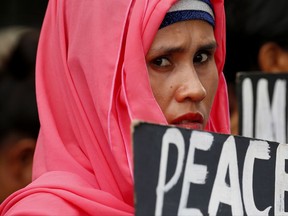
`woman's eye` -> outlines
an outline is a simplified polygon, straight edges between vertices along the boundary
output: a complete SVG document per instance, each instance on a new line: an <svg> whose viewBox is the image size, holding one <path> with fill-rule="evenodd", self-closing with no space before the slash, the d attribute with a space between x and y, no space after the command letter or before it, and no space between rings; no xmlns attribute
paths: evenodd
<svg viewBox="0 0 288 216"><path fill-rule="evenodd" d="M197 54L194 58L194 62L197 63L201 63L207 61L207 60L209 56L207 53L199 53L201 54Z"/></svg>
<svg viewBox="0 0 288 216"><path fill-rule="evenodd" d="M164 67L171 66L171 62L166 58L164 57L160 57L162 58L157 58L152 61L153 64L159 67Z"/></svg>

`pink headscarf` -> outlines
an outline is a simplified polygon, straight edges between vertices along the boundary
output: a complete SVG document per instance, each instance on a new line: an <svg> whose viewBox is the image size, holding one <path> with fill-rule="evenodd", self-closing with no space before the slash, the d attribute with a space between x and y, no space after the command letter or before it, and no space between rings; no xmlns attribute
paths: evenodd
<svg viewBox="0 0 288 216"><path fill-rule="evenodd" d="M50 0L44 22L40 40L37 61L37 96L41 126L40 133L35 154L33 183L9 197L1 206L1 214L54 215L133 215L133 171L130 128L131 120L137 119L164 124L168 124L153 95L150 85L145 60L145 56L161 23L164 16L175 0L104 0L100 1L62 0ZM212 0L216 19L215 35L218 43L216 59L220 79L207 130L216 132L229 133L229 119L226 86L222 71L225 57L225 22L223 0Z"/></svg>

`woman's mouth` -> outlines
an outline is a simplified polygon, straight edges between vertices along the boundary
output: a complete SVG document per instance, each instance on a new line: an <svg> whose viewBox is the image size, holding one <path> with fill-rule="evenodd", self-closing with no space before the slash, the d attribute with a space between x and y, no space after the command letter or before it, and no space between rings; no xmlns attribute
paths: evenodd
<svg viewBox="0 0 288 216"><path fill-rule="evenodd" d="M170 124L177 126L186 128L190 129L203 130L204 128L203 121L204 123L204 118L202 114L197 112L198 113L187 113L183 115L176 118L177 119L172 120Z"/></svg>

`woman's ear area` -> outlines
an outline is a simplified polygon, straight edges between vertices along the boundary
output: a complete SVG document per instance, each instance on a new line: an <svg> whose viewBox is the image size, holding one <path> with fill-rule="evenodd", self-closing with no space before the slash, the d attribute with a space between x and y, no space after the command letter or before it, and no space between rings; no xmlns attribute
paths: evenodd
<svg viewBox="0 0 288 216"><path fill-rule="evenodd" d="M284 49L277 44L273 42L267 42L262 45L259 50L258 57L259 69L266 73L271 73L288 72L288 51Z"/></svg>

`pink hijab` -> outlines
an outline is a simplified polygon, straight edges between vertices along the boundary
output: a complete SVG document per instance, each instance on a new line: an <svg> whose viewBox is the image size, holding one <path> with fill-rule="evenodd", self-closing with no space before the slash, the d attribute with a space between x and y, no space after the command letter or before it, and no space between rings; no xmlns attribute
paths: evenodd
<svg viewBox="0 0 288 216"><path fill-rule="evenodd" d="M35 157L33 182L28 186L10 196L1 206L0 214L56 215L133 215L133 171L130 128L131 120L136 119L166 124L165 118L153 96L149 82L145 61L145 56L164 16L175 0L104 0L100 1L62 0L50 0L44 22L40 40L37 61L37 96L41 126ZM222 72L225 54L225 20L223 4L223 0L212 0L216 17L215 37L218 43L216 58L220 78L218 88L209 123L206 128L209 131L229 133L229 118L226 85Z"/></svg>

